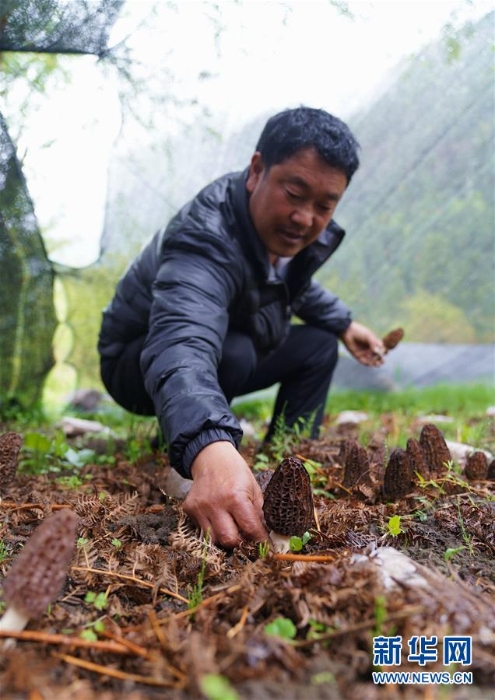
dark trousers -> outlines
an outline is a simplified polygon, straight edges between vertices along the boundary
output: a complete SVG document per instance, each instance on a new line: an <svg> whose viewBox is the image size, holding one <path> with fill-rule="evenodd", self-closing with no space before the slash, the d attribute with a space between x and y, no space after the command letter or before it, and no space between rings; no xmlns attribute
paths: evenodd
<svg viewBox="0 0 495 700"><path fill-rule="evenodd" d="M265 359L259 360L253 343L249 336L236 331L229 331L224 342L222 358L218 371L219 384L229 404L234 398L280 383L271 423L266 438L270 440L281 414L287 427L293 426L299 419L311 421L310 437L316 438L322 421L325 404L332 377L338 358L338 340L334 334L308 325L293 325L284 344ZM102 358L101 372L104 385L114 400L129 411L142 415L151 415L155 413L153 404L145 389L139 363L141 351L146 338L142 337L129 344L120 358Z"/></svg>

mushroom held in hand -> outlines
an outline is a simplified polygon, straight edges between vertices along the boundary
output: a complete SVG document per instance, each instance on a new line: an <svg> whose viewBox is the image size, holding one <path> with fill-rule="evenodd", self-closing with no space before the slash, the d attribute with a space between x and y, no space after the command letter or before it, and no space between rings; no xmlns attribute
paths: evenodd
<svg viewBox="0 0 495 700"><path fill-rule="evenodd" d="M402 328L398 328L391 331L385 335L382 339L383 344L385 348L385 353L395 348L404 336L404 332Z"/></svg>
<svg viewBox="0 0 495 700"><path fill-rule="evenodd" d="M314 525L314 508L310 477L301 460L294 457L288 457L282 461L274 473L265 490L263 509L265 519L275 551L280 552L285 552L289 551L290 536L302 537L306 531Z"/></svg>
<svg viewBox="0 0 495 700"><path fill-rule="evenodd" d="M385 335L382 339L383 346L383 350L378 348L374 349L375 355L382 358L391 350L395 348L404 336L404 332L402 328L398 328L391 331Z"/></svg>
<svg viewBox="0 0 495 700"><path fill-rule="evenodd" d="M65 579L68 567L73 555L77 531L77 515L69 509L63 509L40 524L13 562L2 585L4 598L8 607L0 622L0 630L16 632L23 629L30 618L40 617L46 610L49 604L55 601L59 594Z"/></svg>

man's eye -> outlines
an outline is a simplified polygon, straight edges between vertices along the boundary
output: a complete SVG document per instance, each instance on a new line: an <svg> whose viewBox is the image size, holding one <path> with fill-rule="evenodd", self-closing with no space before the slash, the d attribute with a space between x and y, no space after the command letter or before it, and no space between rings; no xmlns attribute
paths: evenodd
<svg viewBox="0 0 495 700"><path fill-rule="evenodd" d="M292 199L295 200L300 200L303 198L299 195L289 190L286 190L287 195Z"/></svg>

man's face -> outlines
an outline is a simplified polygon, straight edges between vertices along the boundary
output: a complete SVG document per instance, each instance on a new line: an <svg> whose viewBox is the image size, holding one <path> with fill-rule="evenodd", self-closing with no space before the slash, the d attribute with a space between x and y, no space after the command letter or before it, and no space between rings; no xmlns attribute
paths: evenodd
<svg viewBox="0 0 495 700"><path fill-rule="evenodd" d="M279 257L291 257L316 240L331 220L336 207L343 195L347 185L347 179L344 172L327 164L313 148L306 148L296 152L293 156L267 170L258 151L253 155L246 186L250 194L249 209L254 225L269 254L270 259L273 263Z"/></svg>

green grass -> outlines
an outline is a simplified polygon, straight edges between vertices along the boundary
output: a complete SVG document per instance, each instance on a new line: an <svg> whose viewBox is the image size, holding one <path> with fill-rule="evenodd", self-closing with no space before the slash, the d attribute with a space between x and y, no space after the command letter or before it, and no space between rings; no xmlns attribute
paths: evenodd
<svg viewBox="0 0 495 700"><path fill-rule="evenodd" d="M488 385L441 385L418 389L406 389L395 392L365 391L331 391L326 406L326 414L334 415L344 410L356 410L368 412L375 415L398 411L413 415L421 413L439 413L451 416L455 414L467 418L485 413L488 406L495 405L495 390ZM244 417L249 420L269 418L274 397L263 397L237 401L233 408L236 415Z"/></svg>
<svg viewBox="0 0 495 700"><path fill-rule="evenodd" d="M366 412L370 418L360 427L360 438L365 444L369 436L382 427L386 416L392 417L397 427L394 437L395 446L404 446L410 435L419 436L418 418L429 414L441 414L452 418L451 423L437 423L447 439L460 441L495 453L495 438L492 419L486 413L487 407L495 405L495 390L487 384L460 385L440 385L420 389L414 388L393 392L363 391L340 391L330 392L325 415L325 426L331 426L336 416L343 410L356 410ZM79 416L99 421L113 430L113 435L127 442L127 456L131 461L144 450L149 448L149 442L157 433L157 419L136 417L111 403L102 411ZM51 454L60 441L66 442L54 422L37 406L28 411L13 407L4 413L0 422L0 433L10 430L16 430L26 435L32 432L43 434L50 441L48 450ZM252 423L258 438L262 438L271 415L275 392L271 390L234 402L233 410L236 415ZM25 449L24 458L29 456Z"/></svg>
<svg viewBox="0 0 495 700"><path fill-rule="evenodd" d="M448 415L454 414L467 416L486 412L487 407L495 404L495 389L486 385L440 385L418 389L406 389L396 392L349 391L331 393L327 405L327 411L333 414L349 408L377 413L384 413L394 411L404 411L410 413L436 413Z"/></svg>
<svg viewBox="0 0 495 700"><path fill-rule="evenodd" d="M411 388L395 392L363 391L343 391L331 392L326 405L325 422L331 425L335 417L344 410L353 410L365 412L369 417L367 421L361 425L360 434L361 440L365 443L373 433L381 428L385 416L393 417L396 425L396 434L394 438L396 446L405 446L408 437L419 435L419 418L430 415L444 415L452 421L438 424L446 439L466 443L478 448L495 451L495 442L491 425L494 420L485 414L488 407L495 405L495 391L491 386L476 384L468 385L441 385L418 389ZM254 425L257 436L262 437L272 409L273 398L265 395L260 398L248 396L248 400L237 402L233 408L235 414L248 420Z"/></svg>

